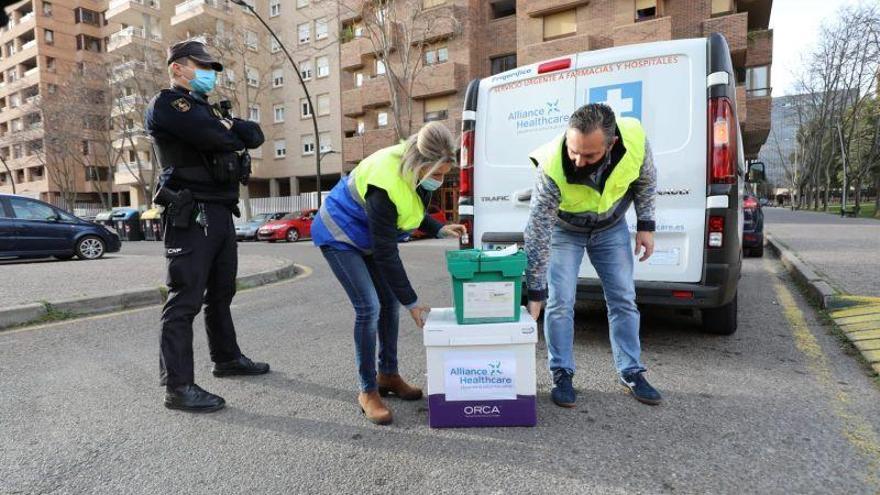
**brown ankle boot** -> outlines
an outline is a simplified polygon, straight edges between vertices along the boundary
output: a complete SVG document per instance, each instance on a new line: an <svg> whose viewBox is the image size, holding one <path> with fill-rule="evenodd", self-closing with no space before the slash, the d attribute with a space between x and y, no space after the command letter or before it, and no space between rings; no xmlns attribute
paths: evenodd
<svg viewBox="0 0 880 495"><path fill-rule="evenodd" d="M388 375L379 373L377 377L378 391L381 396L386 397L390 395L396 396L404 400L417 400L422 398L422 390L411 386L405 382L399 374Z"/></svg>
<svg viewBox="0 0 880 495"><path fill-rule="evenodd" d="M369 421L379 425L389 425L392 421L392 413L384 404L378 392L374 390L370 392L362 392L358 395L358 399L362 412Z"/></svg>

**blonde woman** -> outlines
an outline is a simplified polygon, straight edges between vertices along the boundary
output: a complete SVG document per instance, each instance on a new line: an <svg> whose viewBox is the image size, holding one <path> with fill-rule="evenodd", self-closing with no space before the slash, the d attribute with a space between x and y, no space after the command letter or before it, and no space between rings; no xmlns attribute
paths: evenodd
<svg viewBox="0 0 880 495"><path fill-rule="evenodd" d="M457 141L443 124L433 122L425 125L419 132L400 144L379 150L366 158L346 177L337 184L326 199L312 227L312 236L355 308L354 340L360 384L359 404L368 421L383 425L392 423L392 413L382 400L381 396L395 396L404 400L419 400L423 391L406 383L398 373L397 350L399 305L406 307L417 326L421 329L430 307L419 300L409 281L399 256L397 244L400 237L417 228L435 237L460 237L465 231L462 225L442 225L425 213L432 192L441 186L445 175L456 165ZM377 337L379 345L377 374L376 351Z"/></svg>

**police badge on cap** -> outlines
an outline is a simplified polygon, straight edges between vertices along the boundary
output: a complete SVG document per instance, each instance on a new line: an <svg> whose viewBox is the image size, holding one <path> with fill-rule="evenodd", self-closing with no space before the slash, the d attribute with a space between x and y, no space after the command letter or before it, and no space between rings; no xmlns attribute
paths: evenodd
<svg viewBox="0 0 880 495"><path fill-rule="evenodd" d="M223 65L207 52L205 44L196 40L185 40L172 45L168 50L167 64L170 65L173 61L183 57L187 57L200 64L211 67L215 72L223 72Z"/></svg>

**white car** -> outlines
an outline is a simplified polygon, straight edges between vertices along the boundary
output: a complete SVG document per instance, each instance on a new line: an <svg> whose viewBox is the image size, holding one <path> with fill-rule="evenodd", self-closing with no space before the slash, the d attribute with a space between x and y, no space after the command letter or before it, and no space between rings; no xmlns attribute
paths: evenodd
<svg viewBox="0 0 880 495"><path fill-rule="evenodd" d="M637 299L640 303L702 309L705 330L728 335L737 329L737 287L741 269L742 197L744 181L744 161L736 109L735 77L727 43L719 33L705 38L656 42L580 53L526 66L470 83L466 94L462 127L462 163L459 214L469 231L467 247L497 249L522 240L536 171L527 154L565 131L569 116L584 103L605 102L619 115L638 118L644 126L654 154L657 178L655 253L646 263L635 263ZM596 274L586 256L580 270L579 298L600 300L604 297ZM757 180L763 176L763 166L756 164L748 174ZM632 207L626 216L632 231L636 217Z"/></svg>

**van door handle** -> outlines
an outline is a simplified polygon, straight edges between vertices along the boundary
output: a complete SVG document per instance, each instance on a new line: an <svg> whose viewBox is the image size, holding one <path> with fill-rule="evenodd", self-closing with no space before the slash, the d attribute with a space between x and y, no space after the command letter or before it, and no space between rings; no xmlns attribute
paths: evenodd
<svg viewBox="0 0 880 495"><path fill-rule="evenodd" d="M523 205L528 206L530 202L532 194L532 188L522 189L524 190L515 191L512 195L513 200L516 205L521 206Z"/></svg>

